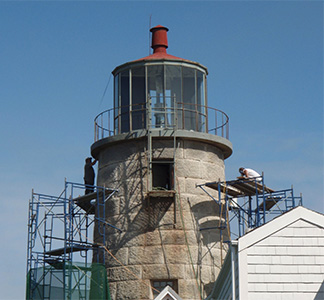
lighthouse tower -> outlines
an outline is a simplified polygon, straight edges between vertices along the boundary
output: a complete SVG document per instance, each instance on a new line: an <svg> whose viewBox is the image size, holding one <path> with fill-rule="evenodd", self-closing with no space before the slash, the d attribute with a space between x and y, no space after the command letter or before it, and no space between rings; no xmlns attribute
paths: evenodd
<svg viewBox="0 0 324 300"><path fill-rule="evenodd" d="M173 56L167 53L167 27L157 26L151 29L153 54L143 58L120 65L113 70L114 80L114 107L98 115L95 121L95 141L91 148L92 156L99 160L97 180L97 186L113 187L118 189L118 193L107 201L105 209L106 221L112 225L106 228L106 244L107 250L105 260L112 299L152 299L168 284L183 299L201 299L209 293L221 267L221 256L225 257L226 247L221 243L220 234L222 219L219 206L195 185L203 182L219 180L225 180L224 160L232 154L232 145L228 138L228 118L226 114L207 105L207 68L199 63Z"/></svg>

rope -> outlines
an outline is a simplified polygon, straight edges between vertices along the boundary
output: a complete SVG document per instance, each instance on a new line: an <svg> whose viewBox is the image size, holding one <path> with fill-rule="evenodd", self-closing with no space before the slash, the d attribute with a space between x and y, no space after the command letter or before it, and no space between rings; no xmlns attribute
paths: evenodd
<svg viewBox="0 0 324 300"><path fill-rule="evenodd" d="M222 229L221 228L221 224L223 209L223 203L221 203L221 208L219 221L220 233L221 237L220 235L220 248L221 264L222 267L223 263L223 254L222 250L223 246L223 235L221 233Z"/></svg>
<svg viewBox="0 0 324 300"><path fill-rule="evenodd" d="M79 267L77 265L73 264L71 265L75 267L78 269L78 270L82 272L85 276L89 278L89 280L93 282L97 285L99 286L99 283L97 282L92 278L84 271Z"/></svg>
<svg viewBox="0 0 324 300"><path fill-rule="evenodd" d="M228 211L226 204L227 199L226 198L226 189L227 185L226 184L226 180L224 181L223 194L225 194L225 203L223 203L221 202L221 207L219 221L219 227L221 227L221 225L223 212L223 208L224 204L225 206L226 212L225 210L226 218L226 225L228 237L230 238L229 218ZM220 241L220 249L221 263L221 267L223 264L223 234L221 234ZM223 230L220 228L221 232ZM221 201L221 199L219 200Z"/></svg>
<svg viewBox="0 0 324 300"><path fill-rule="evenodd" d="M157 292L160 293L160 291L156 289L152 286L151 285L146 283L144 280L139 277L134 273L130 270L117 259L108 249L105 245L101 245L109 255L123 267L124 267L126 271L127 271L137 279L139 280L145 285Z"/></svg>
<svg viewBox="0 0 324 300"><path fill-rule="evenodd" d="M226 215L227 225L226 223L228 237L230 240L231 235L230 228L229 219L228 204L226 207L226 196L225 199L225 207L227 208L226 211ZM226 193L226 188L225 190L226 184L226 180L223 182L225 183L224 190Z"/></svg>
<svg viewBox="0 0 324 300"><path fill-rule="evenodd" d="M105 96L106 92L111 80L112 74L110 74L107 85L106 86L102 97L100 102L99 107L100 107L102 103Z"/></svg>

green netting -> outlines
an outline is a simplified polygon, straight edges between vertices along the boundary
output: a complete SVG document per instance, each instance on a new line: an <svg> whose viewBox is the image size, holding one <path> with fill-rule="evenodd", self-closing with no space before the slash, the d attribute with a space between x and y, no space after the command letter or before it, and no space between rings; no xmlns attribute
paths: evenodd
<svg viewBox="0 0 324 300"><path fill-rule="evenodd" d="M103 265L94 263L86 265L81 263L58 263L48 266L36 268L30 270L27 275L26 298L28 300L48 299L49 300L111 300L109 290L107 275L105 267Z"/></svg>

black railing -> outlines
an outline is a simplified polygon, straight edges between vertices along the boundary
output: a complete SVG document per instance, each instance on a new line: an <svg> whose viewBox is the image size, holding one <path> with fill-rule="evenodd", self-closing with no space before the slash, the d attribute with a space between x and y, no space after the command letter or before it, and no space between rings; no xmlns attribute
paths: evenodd
<svg viewBox="0 0 324 300"><path fill-rule="evenodd" d="M95 125L95 141L111 136L135 130L152 128L163 129L188 130L212 134L229 139L229 118L225 113L217 109L202 105L183 103L176 103L176 107L172 106L166 106L157 102L151 105L145 103L142 103L134 105L117 107L109 109L97 115L94 121Z"/></svg>

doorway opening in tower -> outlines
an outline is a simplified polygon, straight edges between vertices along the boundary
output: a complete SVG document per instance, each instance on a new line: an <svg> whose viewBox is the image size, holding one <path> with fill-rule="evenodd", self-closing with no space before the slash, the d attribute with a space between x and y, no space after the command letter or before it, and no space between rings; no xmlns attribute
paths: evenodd
<svg viewBox="0 0 324 300"><path fill-rule="evenodd" d="M154 160L152 166L152 186L153 190L173 190L174 188L174 165L173 161L167 160Z"/></svg>

